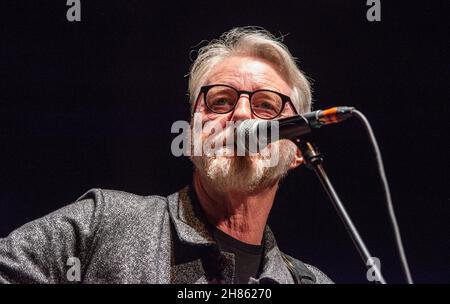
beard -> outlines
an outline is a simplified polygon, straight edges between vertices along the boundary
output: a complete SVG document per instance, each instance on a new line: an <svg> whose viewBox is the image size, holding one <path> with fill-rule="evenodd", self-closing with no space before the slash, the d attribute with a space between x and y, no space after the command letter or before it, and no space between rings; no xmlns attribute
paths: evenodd
<svg viewBox="0 0 450 304"><path fill-rule="evenodd" d="M291 140L282 139L267 146L259 153L243 156L236 156L236 153L231 153L230 148L226 146L220 147L214 155L208 155L204 153L200 156L191 156L191 159L200 175L217 191L222 193L229 192L237 192L250 194L255 193L276 183L287 175L291 164L295 157L297 150L296 146ZM273 166L267 166L267 158L276 157L277 161Z"/></svg>

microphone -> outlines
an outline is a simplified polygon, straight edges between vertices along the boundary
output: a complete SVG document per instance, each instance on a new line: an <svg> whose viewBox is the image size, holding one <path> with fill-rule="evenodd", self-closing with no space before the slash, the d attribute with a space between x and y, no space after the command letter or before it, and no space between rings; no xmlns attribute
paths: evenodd
<svg viewBox="0 0 450 304"><path fill-rule="evenodd" d="M311 130L325 125L338 123L352 116L355 108L346 106L340 106L323 110L319 110L277 120L270 120L248 119L240 122L235 131L236 141L239 147L244 148L247 152L256 153L255 148L263 149L265 145L280 139L287 139L291 140L311 132Z"/></svg>

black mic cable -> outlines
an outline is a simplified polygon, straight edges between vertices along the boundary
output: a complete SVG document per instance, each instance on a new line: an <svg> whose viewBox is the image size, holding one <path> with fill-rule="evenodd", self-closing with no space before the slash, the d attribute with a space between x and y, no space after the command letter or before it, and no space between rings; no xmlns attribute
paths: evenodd
<svg viewBox="0 0 450 304"><path fill-rule="evenodd" d="M393 205L389 186L385 172L384 166L380 150L375 136L371 126L367 118L358 110L354 109L352 113L362 124L366 130L374 151L376 157L377 165L379 173L382 183L388 211L393 230L394 230L395 241L400 258L403 270L408 284L413 284L413 281L408 264L401 236L394 209Z"/></svg>

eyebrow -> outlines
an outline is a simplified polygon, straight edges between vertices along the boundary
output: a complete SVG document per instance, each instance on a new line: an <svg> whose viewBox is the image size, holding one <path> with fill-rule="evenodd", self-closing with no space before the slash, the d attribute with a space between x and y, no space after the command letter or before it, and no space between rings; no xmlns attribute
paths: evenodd
<svg viewBox="0 0 450 304"><path fill-rule="evenodd" d="M248 91L252 92L260 90L268 90L275 91L281 94L290 96L289 95L282 92L278 88L270 86L259 86L254 89L250 90L245 89L243 90L236 88L239 87L235 82L231 83L226 81L218 82L213 82L207 81L205 85L207 86L212 85L218 85L222 84L223 85L227 85L232 87L239 91Z"/></svg>

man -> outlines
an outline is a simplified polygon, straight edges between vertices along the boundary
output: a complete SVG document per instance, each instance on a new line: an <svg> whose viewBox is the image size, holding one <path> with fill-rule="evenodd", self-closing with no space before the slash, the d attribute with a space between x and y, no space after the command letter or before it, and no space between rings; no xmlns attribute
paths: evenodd
<svg viewBox="0 0 450 304"><path fill-rule="evenodd" d="M330 279L315 267L305 264L282 253L277 246L273 235L266 224L280 180L287 172L303 163L301 155L293 141L281 140L266 146L270 154L279 156L274 166L266 166L262 154L242 156L222 154L191 156L195 169L192 184L169 197L151 196L144 197L118 191L94 189L86 193L74 203L44 217L24 225L0 241L0 282L18 282L59 283L72 282L95 283L331 283ZM285 46L266 31L249 28L235 28L201 49L191 69L189 87L193 117L201 116L201 123L214 122L226 129L227 122L235 122L247 119L273 120L309 111L311 102L309 84ZM217 135L204 128L199 136L205 141ZM219 146L217 150L228 150L228 146Z"/></svg>

